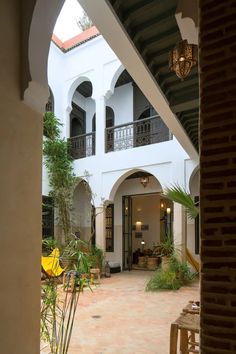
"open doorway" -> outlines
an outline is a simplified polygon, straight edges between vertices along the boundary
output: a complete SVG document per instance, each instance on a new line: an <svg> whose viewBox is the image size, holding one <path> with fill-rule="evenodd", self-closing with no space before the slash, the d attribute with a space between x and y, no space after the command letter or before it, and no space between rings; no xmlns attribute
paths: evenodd
<svg viewBox="0 0 236 354"><path fill-rule="evenodd" d="M140 269L146 269L146 266L142 266L140 263L140 257L151 257L156 247L163 239L167 235L172 235L173 215L173 207L172 202L165 198L159 193L149 193L145 194L142 194L123 196L122 206L123 222L123 270Z"/></svg>

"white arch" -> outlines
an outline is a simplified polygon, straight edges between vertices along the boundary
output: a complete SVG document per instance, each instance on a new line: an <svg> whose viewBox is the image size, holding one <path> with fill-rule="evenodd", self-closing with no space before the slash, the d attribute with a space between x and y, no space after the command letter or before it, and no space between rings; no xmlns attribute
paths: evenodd
<svg viewBox="0 0 236 354"><path fill-rule="evenodd" d="M190 194L194 196L195 195L199 195L199 166L200 165L196 166L192 172L190 177L189 180L189 188Z"/></svg>
<svg viewBox="0 0 236 354"><path fill-rule="evenodd" d="M120 176L116 179L116 180L114 184L112 186L109 193L109 197L108 200L110 201L114 201L114 198L117 191L119 187L124 180L131 175L136 172L148 172L149 174L149 171L144 169L130 169L124 173L123 174L121 170ZM152 175L160 186L160 191L163 191L163 188L157 177L152 173L151 173Z"/></svg>
<svg viewBox="0 0 236 354"><path fill-rule="evenodd" d="M91 82L93 90L92 89L92 94L91 98L94 99L94 86L92 80L94 78L90 77L93 75L82 75L78 77L71 83L69 89L68 87L67 102L67 106L71 106L72 99L76 89L77 89L77 87L85 81L87 81Z"/></svg>
<svg viewBox="0 0 236 354"><path fill-rule="evenodd" d="M106 99L109 99L112 94L114 94L114 91L116 83L118 79L121 74L125 69L124 65L122 64L118 61L116 61L115 65L114 63L114 68L112 68L112 72L110 74L109 72L109 77L107 79L105 88L104 93L105 91L104 95L106 96Z"/></svg>
<svg viewBox="0 0 236 354"><path fill-rule="evenodd" d="M52 1L38 0L35 5L30 28L28 46L29 67L31 76L31 80L28 87L24 93L24 99L26 103L38 111L43 112L46 104L49 93L48 87L47 68L49 49L54 26L65 0L56 0Z"/></svg>

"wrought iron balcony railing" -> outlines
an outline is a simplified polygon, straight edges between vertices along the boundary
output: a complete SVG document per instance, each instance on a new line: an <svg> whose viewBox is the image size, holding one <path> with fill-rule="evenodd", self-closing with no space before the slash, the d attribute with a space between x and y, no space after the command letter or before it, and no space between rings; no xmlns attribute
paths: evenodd
<svg viewBox="0 0 236 354"><path fill-rule="evenodd" d="M142 146L171 140L173 137L171 133L167 127L159 116L154 116L147 118L116 126L108 128L106 128L106 152L123 150L126 149Z"/></svg>
<svg viewBox="0 0 236 354"><path fill-rule="evenodd" d="M84 134L77 136L72 137L68 139L71 145L71 155L73 159L78 159L86 157L93 155L95 155L95 132L91 132L93 133Z"/></svg>

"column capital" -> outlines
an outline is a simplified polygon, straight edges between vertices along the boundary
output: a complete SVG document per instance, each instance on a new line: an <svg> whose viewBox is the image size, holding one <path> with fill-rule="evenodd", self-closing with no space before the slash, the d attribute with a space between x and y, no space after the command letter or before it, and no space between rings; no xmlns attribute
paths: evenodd
<svg viewBox="0 0 236 354"><path fill-rule="evenodd" d="M48 87L44 87L38 83L32 80L29 84L28 88L25 90L24 95L24 99L23 101L34 110L38 112L43 114L45 111L45 107L48 100L49 95L50 95Z"/></svg>

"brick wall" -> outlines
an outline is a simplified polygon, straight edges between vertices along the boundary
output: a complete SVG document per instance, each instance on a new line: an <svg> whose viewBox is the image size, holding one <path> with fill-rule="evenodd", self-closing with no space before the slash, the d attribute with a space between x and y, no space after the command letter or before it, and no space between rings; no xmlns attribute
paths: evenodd
<svg viewBox="0 0 236 354"><path fill-rule="evenodd" d="M201 99L200 116L200 148L201 184L200 188L201 204L201 256L202 262L201 285L201 354L213 353L217 354L236 353L236 0L221 1L217 0L200 0L200 95Z"/></svg>

